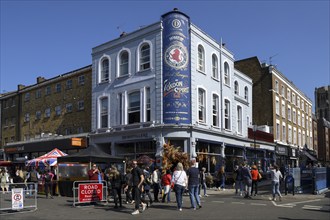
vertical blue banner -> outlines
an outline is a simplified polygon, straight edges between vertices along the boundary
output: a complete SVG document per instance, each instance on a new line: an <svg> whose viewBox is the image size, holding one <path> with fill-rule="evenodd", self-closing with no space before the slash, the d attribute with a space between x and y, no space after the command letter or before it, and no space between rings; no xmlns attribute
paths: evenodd
<svg viewBox="0 0 330 220"><path fill-rule="evenodd" d="M163 123L168 124L191 124L191 88L190 55L190 31L189 33L190 22L189 17L182 13L177 11L173 11L162 16L163 26L163 101Z"/></svg>

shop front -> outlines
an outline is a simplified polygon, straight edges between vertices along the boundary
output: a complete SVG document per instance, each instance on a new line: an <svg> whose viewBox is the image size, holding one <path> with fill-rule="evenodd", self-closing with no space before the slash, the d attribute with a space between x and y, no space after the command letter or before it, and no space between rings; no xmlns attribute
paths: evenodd
<svg viewBox="0 0 330 220"><path fill-rule="evenodd" d="M278 166L280 167L284 167L288 164L289 160L288 151L288 147L286 146L277 144L275 149L276 153L276 161L275 161Z"/></svg>

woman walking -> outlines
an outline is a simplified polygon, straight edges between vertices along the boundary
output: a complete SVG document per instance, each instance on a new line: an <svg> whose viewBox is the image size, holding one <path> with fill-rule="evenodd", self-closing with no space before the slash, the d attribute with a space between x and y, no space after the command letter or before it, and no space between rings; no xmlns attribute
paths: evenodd
<svg viewBox="0 0 330 220"><path fill-rule="evenodd" d="M272 200L275 201L276 201L276 195L277 193L279 197L279 201L283 200L282 199L282 196L279 189L280 185L280 181L283 177L280 171L279 172L279 167L276 165L274 165L274 167L272 171L271 172L272 188L272 196L273 196Z"/></svg>
<svg viewBox="0 0 330 220"><path fill-rule="evenodd" d="M183 167L182 163L179 162L176 167L176 169L173 174L172 182L174 185L174 189L176 197L177 207L179 211L182 211L182 204L183 200L182 199L184 190L187 185L187 177L186 173L183 169Z"/></svg>

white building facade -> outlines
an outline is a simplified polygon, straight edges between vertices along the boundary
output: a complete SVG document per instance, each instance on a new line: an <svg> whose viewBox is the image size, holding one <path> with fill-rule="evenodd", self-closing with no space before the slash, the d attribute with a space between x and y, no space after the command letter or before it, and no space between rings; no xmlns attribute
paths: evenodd
<svg viewBox="0 0 330 220"><path fill-rule="evenodd" d="M252 80L241 72L234 68L234 57L232 53L193 24L188 16L176 9L163 15L160 21L128 34L123 33L119 38L93 48L92 53L93 78L92 87L92 132L90 141L100 146L109 153L131 159L143 155L147 155L153 158L160 158L163 144L167 143L179 147L193 157L198 157L200 163L212 172L219 166L225 163L230 166L244 159L244 153L251 145L251 140L247 138L248 134L248 127L252 125ZM274 151L273 147L259 142L259 147L269 151Z"/></svg>

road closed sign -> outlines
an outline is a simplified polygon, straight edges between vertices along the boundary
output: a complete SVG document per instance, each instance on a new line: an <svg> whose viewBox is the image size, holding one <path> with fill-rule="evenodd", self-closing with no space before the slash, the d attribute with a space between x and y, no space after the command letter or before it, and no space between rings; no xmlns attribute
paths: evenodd
<svg viewBox="0 0 330 220"><path fill-rule="evenodd" d="M79 202L89 202L102 201L103 195L103 184L97 183L87 183L85 184L78 184L78 198Z"/></svg>
<svg viewBox="0 0 330 220"><path fill-rule="evenodd" d="M15 210L22 209L24 208L23 197L23 188L13 188L12 191L12 209Z"/></svg>

